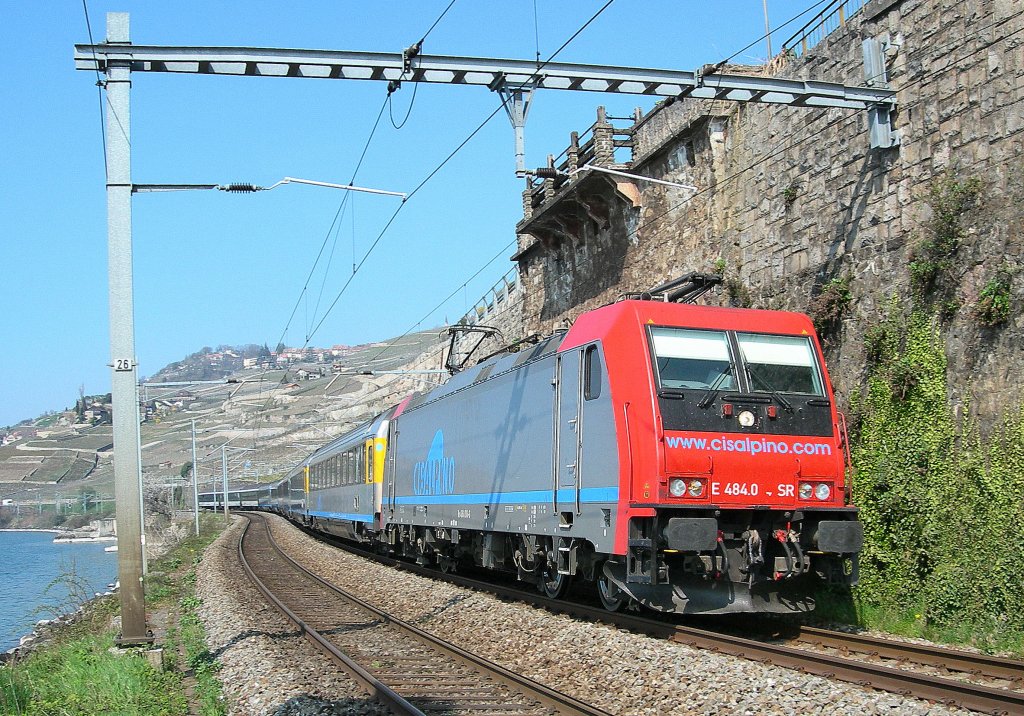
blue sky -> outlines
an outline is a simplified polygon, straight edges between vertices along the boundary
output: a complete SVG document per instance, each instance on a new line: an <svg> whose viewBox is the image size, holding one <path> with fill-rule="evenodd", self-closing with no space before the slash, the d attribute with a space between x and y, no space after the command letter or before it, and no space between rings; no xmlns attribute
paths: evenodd
<svg viewBox="0 0 1024 716"><path fill-rule="evenodd" d="M395 209L395 199L354 195L338 232L330 232L343 192L294 185L255 195L198 192L135 195L133 205L136 350L143 376L206 345L256 343L302 345L315 325L310 345L355 344L401 335L493 258L500 256L419 327L457 320L508 268L523 183L514 176L513 133L502 112L406 205L329 314L324 313ZM0 137L0 244L2 248L0 426L72 405L82 384L88 394L108 392L110 383L106 259L106 213L99 101L94 74L74 70L73 44L89 42L81 0L0 1L0 29L8 55L7 79L0 90L4 115ZM385 83L136 73L132 90L133 180L137 183L272 183L286 176L347 184L386 93ZM279 47L397 52L421 38L450 0L375 2L161 2L88 0L94 38L103 41L107 11L129 11L135 44ZM712 2L617 0L557 57L558 61L691 70L730 55L764 34L762 0ZM484 88L421 85L406 126L396 131L385 112L356 184L409 192L499 104L498 97ZM538 45L544 60L604 4L604 0L458 0L424 43L423 53L533 59ZM564 150L570 133L591 126L599 103L616 116L651 107L654 100L637 97L549 91L536 93L526 128L527 167ZM768 0L773 28L816 1ZM395 120L402 120L414 89L407 84L393 98ZM302 287L327 236L326 257L335 248L329 270L323 258L304 295ZM765 59L762 41L735 60L752 64ZM774 37L775 48L790 34L791 25Z"/></svg>

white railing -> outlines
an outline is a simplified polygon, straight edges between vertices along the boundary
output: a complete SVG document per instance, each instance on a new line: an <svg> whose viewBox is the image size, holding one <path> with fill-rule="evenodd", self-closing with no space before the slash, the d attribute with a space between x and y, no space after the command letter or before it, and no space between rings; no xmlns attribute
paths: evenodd
<svg viewBox="0 0 1024 716"><path fill-rule="evenodd" d="M821 42L832 33L845 25L849 18L857 12L866 4L869 0L833 0L820 12L791 37L783 43L783 54L799 57Z"/></svg>
<svg viewBox="0 0 1024 716"><path fill-rule="evenodd" d="M500 311L510 301L518 297L521 286L517 267L513 267L481 297L471 309L460 319L459 323L466 325L486 324L488 319Z"/></svg>

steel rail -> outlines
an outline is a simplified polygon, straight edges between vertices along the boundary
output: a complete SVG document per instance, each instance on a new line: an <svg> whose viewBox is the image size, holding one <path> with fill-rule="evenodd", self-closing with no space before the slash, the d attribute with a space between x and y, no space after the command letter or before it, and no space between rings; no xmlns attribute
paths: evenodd
<svg viewBox="0 0 1024 716"><path fill-rule="evenodd" d="M940 668L950 671L1001 679L1024 685L1024 662L1016 660L945 647L937 649L925 645L841 632L818 628L802 626L795 640L801 642L846 651L866 654L883 658L902 659L912 658L916 663Z"/></svg>
<svg viewBox="0 0 1024 716"><path fill-rule="evenodd" d="M319 584L372 614L379 619L473 669L483 673L559 714L570 716L609 716L608 713L485 659L383 611L326 581L289 556L279 547L268 529L271 545L285 562Z"/></svg>
<svg viewBox="0 0 1024 716"><path fill-rule="evenodd" d="M447 573L368 552L336 539L329 542L351 552L412 573L448 581L461 587L490 593L503 598L528 602L552 611L591 621L606 623L650 636L819 676L898 694L915 697L992 714L1024 714L1024 692L985 686L959 680L924 674L847 658L812 652L802 648L780 645L705 629L675 624L640 616L609 612L603 608L562 600L553 600L530 591ZM896 657L916 661L921 654L919 663L930 664L940 660L952 670L972 670L951 668L960 652L978 658L978 655L937 648L931 662L922 661L928 648L913 644L902 654L895 656L902 642L887 642L883 648ZM1005 670L993 677L1020 680L1023 671L1008 676ZM985 657L974 659L977 664L1000 660ZM1021 662L1007 662L1010 672ZM882 644L871 646L882 650ZM859 641L866 642L869 638L861 637Z"/></svg>
<svg viewBox="0 0 1024 716"><path fill-rule="evenodd" d="M405 714L409 716L427 716L423 712L363 668L301 619L268 589L264 583L256 576L244 554L243 545L249 529L253 522L247 512L248 520L238 541L238 558L248 577L269 602L285 615L287 619L297 626L304 637L318 649L325 653L346 672L371 696L387 707L399 714Z"/></svg>

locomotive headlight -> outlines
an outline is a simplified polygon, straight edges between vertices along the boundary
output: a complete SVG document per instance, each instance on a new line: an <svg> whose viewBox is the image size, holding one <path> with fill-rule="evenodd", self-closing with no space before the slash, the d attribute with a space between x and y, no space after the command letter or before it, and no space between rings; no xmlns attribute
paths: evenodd
<svg viewBox="0 0 1024 716"><path fill-rule="evenodd" d="M745 410L740 412L738 416L738 420L739 424L743 427L752 427L755 422L755 418L754 414L750 411Z"/></svg>
<svg viewBox="0 0 1024 716"><path fill-rule="evenodd" d="M685 481L680 478L672 478L669 482L669 491L672 496L677 497L682 497L686 492L687 487Z"/></svg>
<svg viewBox="0 0 1024 716"><path fill-rule="evenodd" d="M688 494L692 497L699 497L703 494L704 486L704 482L698 479L693 479L689 484L688 490Z"/></svg>
<svg viewBox="0 0 1024 716"><path fill-rule="evenodd" d="M830 497L831 493L831 487L827 484L823 483L819 483L815 488L815 495L818 500L822 501L826 500Z"/></svg>
<svg viewBox="0 0 1024 716"><path fill-rule="evenodd" d="M809 483L800 483L798 491L800 499L806 500L811 499L814 490L813 486Z"/></svg>

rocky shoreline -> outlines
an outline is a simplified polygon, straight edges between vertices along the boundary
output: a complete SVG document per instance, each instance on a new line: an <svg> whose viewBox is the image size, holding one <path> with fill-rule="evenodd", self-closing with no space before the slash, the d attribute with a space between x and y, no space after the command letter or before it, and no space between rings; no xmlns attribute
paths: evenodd
<svg viewBox="0 0 1024 716"><path fill-rule="evenodd" d="M113 590L100 593L85 602L72 612L60 615L52 619L45 619L37 621L30 632L21 637L18 645L4 652L0 652L0 666L26 657L38 649L46 646L56 635L60 631L81 622L92 608L101 600L117 594L116 585Z"/></svg>

